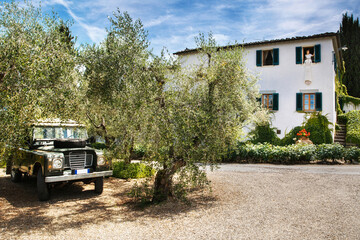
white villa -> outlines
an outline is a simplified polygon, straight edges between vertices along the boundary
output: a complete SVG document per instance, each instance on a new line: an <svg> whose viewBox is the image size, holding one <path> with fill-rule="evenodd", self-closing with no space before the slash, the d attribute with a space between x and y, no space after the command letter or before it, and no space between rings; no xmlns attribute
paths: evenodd
<svg viewBox="0 0 360 240"><path fill-rule="evenodd" d="M247 68L261 77L259 82L262 105L267 108L273 113L272 126L277 128L278 137L282 137L293 128L302 124L306 113L320 111L327 116L330 122L335 123L336 119L335 96L335 73L337 66L341 67L342 57L340 41L339 37L337 33L325 33L316 35L247 43L241 44L247 52ZM197 49L188 49L174 53L178 56L183 67L199 63L199 55Z"/></svg>

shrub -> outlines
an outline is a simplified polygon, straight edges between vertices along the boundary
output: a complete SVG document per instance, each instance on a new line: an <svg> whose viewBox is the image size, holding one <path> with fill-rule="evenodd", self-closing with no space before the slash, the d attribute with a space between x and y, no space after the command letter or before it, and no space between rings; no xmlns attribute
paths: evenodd
<svg viewBox="0 0 360 240"><path fill-rule="evenodd" d="M144 156L146 152L146 148L143 146L139 145L135 145L131 153L131 159L142 159Z"/></svg>
<svg viewBox="0 0 360 240"><path fill-rule="evenodd" d="M354 111L356 110L346 113L345 115L347 119L347 127L346 138L346 142L353 143L360 145L360 111Z"/></svg>
<svg viewBox="0 0 360 240"><path fill-rule="evenodd" d="M141 178L150 177L154 175L155 174L155 170L151 167L143 163L130 163L128 164L123 161L118 161L113 164L113 176L119 178L125 179L132 178Z"/></svg>
<svg viewBox="0 0 360 240"><path fill-rule="evenodd" d="M350 148L345 148L345 157L344 155L345 160L347 160L353 162L358 162L360 158L360 149L356 147L352 147Z"/></svg>
<svg viewBox="0 0 360 240"><path fill-rule="evenodd" d="M314 159L316 147L315 145L295 145L295 144L287 146L276 146L266 143L264 144L248 144L240 145L236 151L237 155L236 161L241 162L246 162L269 163L276 163L289 164L309 162Z"/></svg>
<svg viewBox="0 0 360 240"><path fill-rule="evenodd" d="M280 140L275 131L275 128L272 128L268 122L267 124L263 125L257 125L254 130L250 132L251 136L252 134L253 136L250 141L253 143L265 143L278 144Z"/></svg>
<svg viewBox="0 0 360 240"><path fill-rule="evenodd" d="M92 148L99 149L105 149L106 148L106 144L105 143L95 142L96 143L92 143L91 146Z"/></svg>
<svg viewBox="0 0 360 240"><path fill-rule="evenodd" d="M267 143L263 144L255 144L249 143L239 145L235 152L236 152L237 157L230 160L237 162L273 163L289 164L308 163L315 160L327 161L325 160L345 159L351 161L358 161L360 157L360 148L345 149L341 144L324 144L318 145L308 144L294 144L286 146L275 146Z"/></svg>
<svg viewBox="0 0 360 240"><path fill-rule="evenodd" d="M319 160L326 161L324 160L331 159L333 160L338 159L342 159L345 155L344 147L341 145L337 143L335 144L322 144L317 146L316 153L316 159Z"/></svg>
<svg viewBox="0 0 360 240"><path fill-rule="evenodd" d="M281 139L280 144L280 145L284 146L286 145L290 145L295 143L294 138L297 138L297 133L304 128L300 126L297 126L295 127Z"/></svg>
<svg viewBox="0 0 360 240"><path fill-rule="evenodd" d="M305 125L305 129L312 134L309 137L311 141L315 144L332 143L333 140L332 137L331 131L329 127L329 126L333 124L327 119L328 118L319 112L317 113L311 114L310 118L307 121Z"/></svg>

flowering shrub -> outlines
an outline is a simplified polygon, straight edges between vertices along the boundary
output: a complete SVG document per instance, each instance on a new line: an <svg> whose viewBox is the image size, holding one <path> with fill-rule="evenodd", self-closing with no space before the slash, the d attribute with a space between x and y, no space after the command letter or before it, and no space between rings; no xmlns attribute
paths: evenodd
<svg viewBox="0 0 360 240"><path fill-rule="evenodd" d="M310 136L310 132L308 132L304 129L300 130L297 134L297 136L302 137L309 137Z"/></svg>

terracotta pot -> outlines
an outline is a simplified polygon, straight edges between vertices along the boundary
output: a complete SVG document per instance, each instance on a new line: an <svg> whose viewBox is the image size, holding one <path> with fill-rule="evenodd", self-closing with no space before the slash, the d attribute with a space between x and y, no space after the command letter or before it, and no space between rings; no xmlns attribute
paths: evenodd
<svg viewBox="0 0 360 240"><path fill-rule="evenodd" d="M296 140L296 144L313 144L313 143L308 137L302 136L297 142Z"/></svg>

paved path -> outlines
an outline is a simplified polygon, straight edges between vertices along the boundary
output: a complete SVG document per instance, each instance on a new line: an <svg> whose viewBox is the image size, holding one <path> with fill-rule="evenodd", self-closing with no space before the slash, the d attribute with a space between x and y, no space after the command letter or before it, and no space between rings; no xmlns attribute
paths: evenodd
<svg viewBox="0 0 360 240"><path fill-rule="evenodd" d="M78 183L53 189L51 201L39 202L36 196L36 181L13 184L0 168L0 239L165 239L227 239L295 239L347 239L360 240L360 165L294 165L290 166L259 164L221 164L218 170L208 172L208 176L212 183L212 192L191 192L188 196L192 205L171 201L141 209L135 208L127 194L134 182L112 178L106 179L103 194L99 196L93 193L93 186Z"/></svg>

